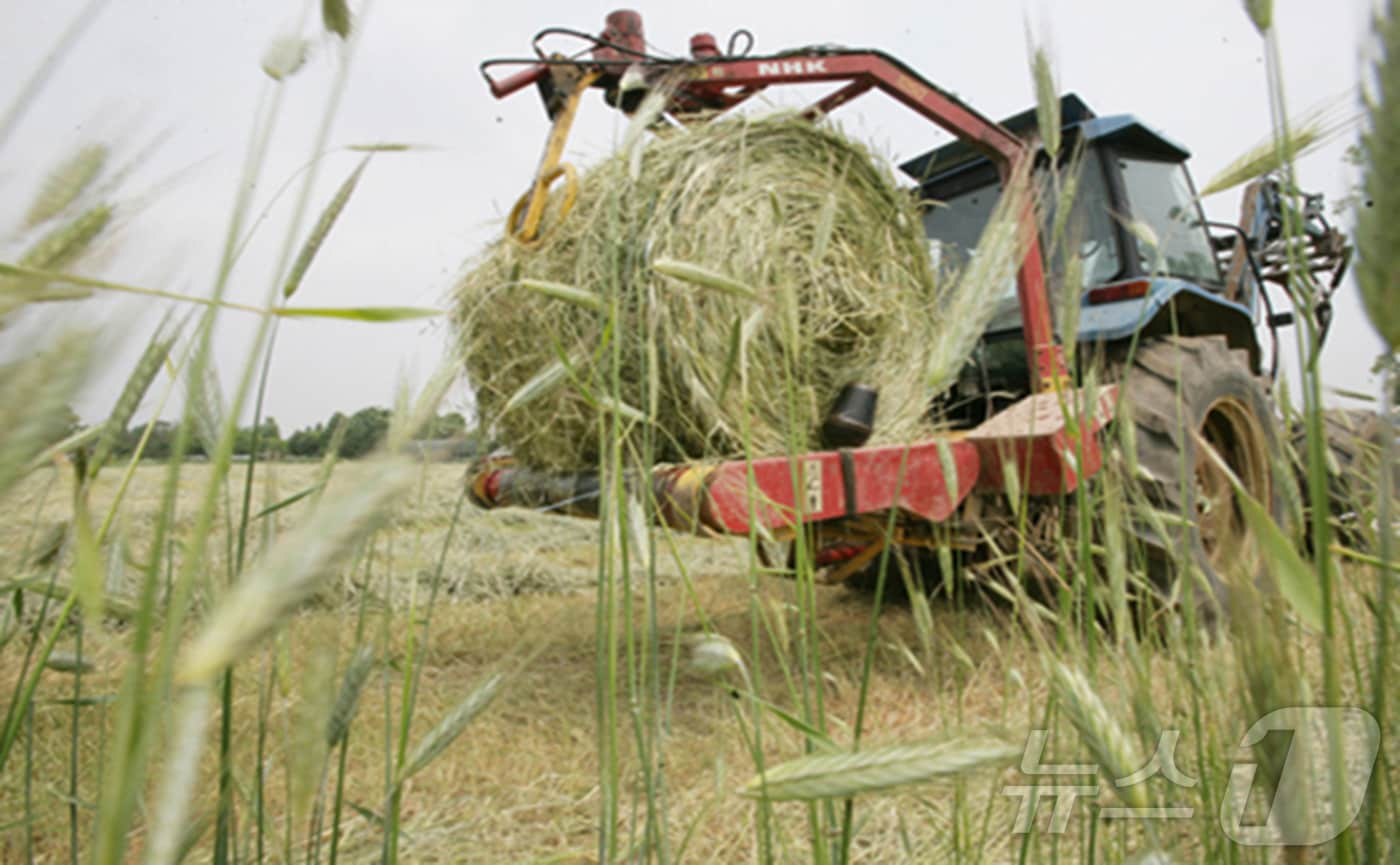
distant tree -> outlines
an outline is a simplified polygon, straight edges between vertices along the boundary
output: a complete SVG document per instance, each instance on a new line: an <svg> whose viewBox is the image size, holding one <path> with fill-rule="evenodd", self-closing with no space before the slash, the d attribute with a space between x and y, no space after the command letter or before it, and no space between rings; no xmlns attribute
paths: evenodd
<svg viewBox="0 0 1400 865"><path fill-rule="evenodd" d="M286 441L286 454L296 457L311 458L323 456L326 443L326 435L324 426L318 423L313 426L298 430L291 434Z"/></svg>
<svg viewBox="0 0 1400 865"><path fill-rule="evenodd" d="M327 454L340 429L348 424L349 418L341 412L335 411L327 421L324 428L324 436L321 448L321 454ZM343 440L341 446L343 454ZM340 431L340 435L345 434Z"/></svg>
<svg viewBox="0 0 1400 865"><path fill-rule="evenodd" d="M169 421L159 420L154 425L140 456L144 459L160 460L169 458L173 450L175 438L178 429L177 425ZM130 458L145 435L149 420L142 420L132 425L120 435L113 449L114 456L121 458ZM186 446L185 455L195 457L206 456L203 446L198 437L192 436Z"/></svg>
<svg viewBox="0 0 1400 865"><path fill-rule="evenodd" d="M160 460L168 459L172 453L176 427L168 421L158 420L152 426L150 434L145 447L141 454L142 458ZM141 424L128 431L128 435L134 432L133 448L145 431L146 424Z"/></svg>
<svg viewBox="0 0 1400 865"><path fill-rule="evenodd" d="M423 427L417 436L418 439L443 439L463 437L466 433L467 425L464 416L458 412L451 412L446 414L439 415Z"/></svg>
<svg viewBox="0 0 1400 865"><path fill-rule="evenodd" d="M346 421L346 429L340 455L346 458L355 458L366 455L378 444L388 430L391 415L388 409L380 407L368 407L357 412Z"/></svg>
<svg viewBox="0 0 1400 865"><path fill-rule="evenodd" d="M324 456L334 438L337 428L344 425L339 455L348 458L356 458L366 455L380 443L386 433L392 416L390 410L380 407L367 407L348 417L337 411L325 423L317 423L294 431L283 443L284 454L301 458L316 458ZM466 449L474 454L485 443L476 441L479 433L469 433L466 418L460 412L450 412L438 416L426 424L416 437L421 440L436 439L458 439L472 442ZM246 452L246 447L241 447L237 452Z"/></svg>
<svg viewBox="0 0 1400 865"><path fill-rule="evenodd" d="M270 417L263 420L258 429L258 443L259 459L279 456L285 451L276 420ZM250 455L253 449L254 429L250 426L239 428L235 436L234 454Z"/></svg>
<svg viewBox="0 0 1400 865"><path fill-rule="evenodd" d="M285 444L281 436L279 425L274 417L267 417L262 424L260 438L260 445L275 455L281 455L285 449Z"/></svg>
<svg viewBox="0 0 1400 865"><path fill-rule="evenodd" d="M133 425L122 433L114 447L114 454L119 457L130 457L134 452L141 439L148 421L140 421Z"/></svg>
<svg viewBox="0 0 1400 865"><path fill-rule="evenodd" d="M55 421L51 438L53 442L58 442L80 431L84 426L81 418L70 405L64 405L61 416Z"/></svg>
<svg viewBox="0 0 1400 865"><path fill-rule="evenodd" d="M186 457L208 457L203 443L200 437L196 435L192 435L189 440L186 447Z"/></svg>

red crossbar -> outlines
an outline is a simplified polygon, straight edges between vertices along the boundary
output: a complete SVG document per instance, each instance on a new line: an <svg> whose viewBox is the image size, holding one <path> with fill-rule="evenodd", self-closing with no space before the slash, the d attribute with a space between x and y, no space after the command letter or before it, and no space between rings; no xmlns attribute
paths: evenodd
<svg viewBox="0 0 1400 865"><path fill-rule="evenodd" d="M819 521L899 509L932 522L946 520L977 484L979 458L975 446L963 441L927 441L911 446L890 446L810 453L795 458L781 457L721 463L708 479L702 522L718 530L742 535L754 528L778 529Z"/></svg>

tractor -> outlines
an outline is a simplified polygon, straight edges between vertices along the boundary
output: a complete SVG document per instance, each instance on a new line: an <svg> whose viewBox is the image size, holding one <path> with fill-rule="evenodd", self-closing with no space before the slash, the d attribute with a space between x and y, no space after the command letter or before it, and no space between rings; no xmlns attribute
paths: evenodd
<svg viewBox="0 0 1400 865"><path fill-rule="evenodd" d="M818 572L833 582L867 574L885 546L976 548L1006 509L1008 487L1026 497L1031 522L1062 520L1064 503L1126 443L1135 453L1134 484L1155 507L1185 519L1129 522L1163 575L1187 556L1197 565L1214 603L1220 599L1220 573L1250 539L1233 484L1281 517L1283 495L1275 471L1283 438L1271 391L1278 368L1278 334L1295 313L1274 309L1267 285L1290 290L1325 336L1331 297L1347 265L1348 246L1324 218L1318 198L1298 198L1275 176L1257 180L1245 189L1240 226L1207 221L1186 164L1189 151L1130 115L1099 117L1076 95L1061 98L1058 158L1041 146L1035 109L995 123L903 63L878 51L819 46L754 56L752 36L740 30L722 51L711 33L692 36L689 59L662 58L649 52L637 12L612 12L601 35L552 27L535 36L535 57L486 61L481 72L497 99L535 85L554 124L534 182L509 216L507 230L527 243L539 233L549 187L562 179L574 192L578 178L560 157L581 96L600 89L608 104L630 114L664 80L671 93L665 112L678 124L705 122L783 85L826 83L833 89L805 110L814 121L872 90L894 99L956 139L900 165L926 207L923 224L939 266L954 267L971 257L1008 178L1027 162L1041 183L1057 172L1078 185L1068 222L1077 226L1072 241L1047 254L1052 196L1039 196L1021 215L1031 230L1014 286L985 286L1004 296L956 384L929 405L948 432L899 446L865 446L877 383L852 383L837 399L822 433L830 448L812 453L656 467L648 473L660 520L679 530L790 541L801 533ZM471 481L472 498L483 507L524 506L595 517L601 482L596 474L549 474L496 458L481 466ZM573 37L583 45L576 54L546 53L539 45L547 37ZM494 73L510 63L524 67L505 77Z"/></svg>

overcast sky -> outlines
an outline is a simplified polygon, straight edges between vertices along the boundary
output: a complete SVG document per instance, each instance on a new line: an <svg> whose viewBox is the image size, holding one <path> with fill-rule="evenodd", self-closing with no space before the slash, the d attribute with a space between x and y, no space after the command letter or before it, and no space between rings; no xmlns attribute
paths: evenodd
<svg viewBox="0 0 1400 865"><path fill-rule="evenodd" d="M345 48L321 35L315 11L277 0L218 2L111 0L98 14L3 149L0 165L0 247L8 257L25 241L16 229L41 173L81 144L112 142L123 162L143 156L118 189L119 229L93 268L110 278L191 293L209 293L258 104L275 86L258 68L265 48L275 36L299 33L315 37L315 53L304 71L283 83L285 102L252 211L259 213L308 159ZM296 300L304 305L443 305L455 272L498 233L502 215L530 181L548 128L533 91L494 101L475 70L483 58L527 55L532 33L553 24L597 32L611 4L549 2L472 4L455 0L382 0L366 11L364 0L352 0L362 32L349 65L349 83L331 132L332 146L391 140L431 145L434 150L376 156ZM820 42L879 48L901 59L994 118L1016 113L1034 100L1026 63L1025 21L1050 36L1062 89L1076 91L1100 114L1133 113L1189 148L1198 185L1269 132L1262 46L1239 4L1225 0L1030 0L983 0L973 3L804 2L763 4L714 0L701 4L638 4L654 48L681 54L694 31L752 30L759 54ZM292 321L280 330L267 408L286 430L391 399L398 380L425 378L445 356L446 325ZM1364 0L1276 0L1288 99L1295 115L1322 102L1354 107L1368 5ZM0 32L0 106L5 106L85 3L78 0L3 0L6 26ZM157 303L108 303L63 310L64 321L88 320L101 326L108 375L85 395L79 409L89 421L101 418L160 315ZM836 112L845 130L895 157L914 155L946 139L938 130L876 94ZM1324 360L1325 376L1333 385L1374 391L1367 369L1380 348L1349 286ZM272 204L233 276L229 299L260 305L267 293L296 196L289 193ZM595 92L586 99L570 145L574 161L586 164L611 150L623 124ZM1344 140L1302 162L1302 185L1337 197L1353 182L1342 156ZM219 327L218 358L226 389L245 358L252 321L230 312ZM309 219L313 218L359 158L341 151L322 160ZM1237 191L1207 201L1212 218L1235 220Z"/></svg>

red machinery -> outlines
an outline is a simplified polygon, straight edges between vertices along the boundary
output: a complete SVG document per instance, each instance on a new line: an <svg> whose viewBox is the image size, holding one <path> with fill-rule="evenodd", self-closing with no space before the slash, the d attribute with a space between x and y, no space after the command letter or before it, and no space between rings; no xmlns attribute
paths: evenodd
<svg viewBox="0 0 1400 865"><path fill-rule="evenodd" d="M657 467L652 482L667 522L683 529L735 534L762 528L782 534L804 523L820 523L859 543L840 547L864 551L851 562L868 561L882 534L870 530L871 519L894 510L924 522L946 521L977 487L1002 489L1006 470L1018 472L1021 489L1035 496L1067 492L1101 467L1098 431L1112 416L1113 386L1087 396L1070 384L1061 350L1054 337L1035 215L1029 207L1024 217L1032 226L1017 286L1032 394L972 430L906 446L853 448L748 461ZM497 99L536 84L555 123L534 184L512 213L509 229L524 243L536 238L547 187L562 176L574 187L573 171L559 161L579 97L589 88L602 88L609 103L631 112L647 89L665 79L674 90L667 112L680 122L732 108L772 86L829 81L836 87L808 109L812 116L822 115L874 89L885 93L985 154L1005 178L1035 152L1022 140L891 57L878 52L814 47L768 56L738 56L720 51L712 34L695 34L689 60L656 58L647 52L639 14L620 10L609 15L601 37L555 27L536 35L536 59L486 61L481 70ZM473 482L474 497L484 506L555 506L571 512L592 514L597 496L596 478L545 475L507 464L488 465ZM576 56L546 55L537 45L542 38L562 35L583 39L589 47ZM527 65L524 70L496 80L488 70L508 64Z"/></svg>

